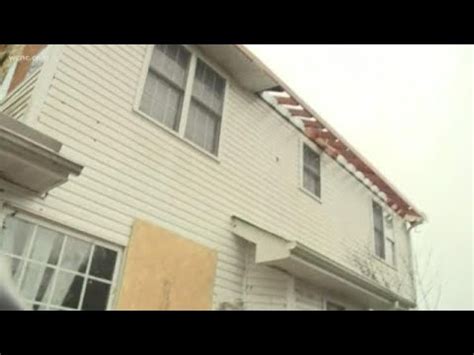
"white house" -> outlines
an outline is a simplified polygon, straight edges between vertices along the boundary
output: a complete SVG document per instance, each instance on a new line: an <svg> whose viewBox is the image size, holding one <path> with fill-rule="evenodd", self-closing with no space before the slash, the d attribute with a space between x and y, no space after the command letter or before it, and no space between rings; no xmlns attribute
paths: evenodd
<svg viewBox="0 0 474 355"><path fill-rule="evenodd" d="M243 46L227 45L51 45L47 46L3 46L7 57L4 61L0 129L0 255L10 261L13 277L24 297L34 309L406 309L416 307L409 229L424 220L424 216L323 119Z"/></svg>

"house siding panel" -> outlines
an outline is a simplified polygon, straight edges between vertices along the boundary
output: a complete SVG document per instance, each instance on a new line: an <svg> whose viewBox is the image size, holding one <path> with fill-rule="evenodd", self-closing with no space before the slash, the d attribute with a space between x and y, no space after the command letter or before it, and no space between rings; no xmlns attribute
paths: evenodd
<svg viewBox="0 0 474 355"><path fill-rule="evenodd" d="M322 194L321 203L300 190L301 168L301 143L307 139L288 122L283 119L257 96L240 88L232 80L228 86L222 124L218 159L212 159L133 110L147 46L64 46L57 68L38 118L37 128L64 143L62 154L85 166L82 175L55 189L44 199L15 200L15 204L49 215L51 219L59 218L82 230L126 245L133 221L137 218L148 220L216 250L218 257L214 296L215 308L222 302L233 302L243 297L246 282L261 281L255 284L254 293L248 300L251 308L288 307L281 290L287 290L287 277L269 268L248 269L247 254L252 247L232 234L230 216L237 215L289 239L296 239L346 266L357 269L356 257L367 258L367 249L372 244L371 195L365 187L325 154L321 156ZM399 252L408 252L406 231L400 227L396 232L400 245ZM411 285L406 282L401 293L412 295ZM381 265L387 273L398 275L394 269Z"/></svg>

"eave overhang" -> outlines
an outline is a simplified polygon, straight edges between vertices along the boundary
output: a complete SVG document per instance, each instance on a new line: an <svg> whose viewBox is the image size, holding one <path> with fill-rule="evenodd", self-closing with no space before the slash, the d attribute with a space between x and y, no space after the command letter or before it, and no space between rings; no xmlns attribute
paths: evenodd
<svg viewBox="0 0 474 355"><path fill-rule="evenodd" d="M306 280L343 297L355 300L364 307L374 309L413 308L417 306L415 302L400 295L347 267L342 265L301 243L296 241L292 241L259 227L252 223L234 215L232 221L233 233L238 236L256 245L255 256L255 263L279 268L299 278Z"/></svg>
<svg viewBox="0 0 474 355"><path fill-rule="evenodd" d="M62 184L68 180L69 175L79 175L84 167L60 155L61 143L42 133L5 115L0 112L0 192L7 192L16 194L41 196L53 188Z"/></svg>
<svg viewBox="0 0 474 355"><path fill-rule="evenodd" d="M278 85L277 81L263 68L256 63L256 58L241 50L238 46L230 45L198 45L197 47L210 59L218 63L220 67L230 74L235 81L244 88L252 92L258 92L267 90Z"/></svg>

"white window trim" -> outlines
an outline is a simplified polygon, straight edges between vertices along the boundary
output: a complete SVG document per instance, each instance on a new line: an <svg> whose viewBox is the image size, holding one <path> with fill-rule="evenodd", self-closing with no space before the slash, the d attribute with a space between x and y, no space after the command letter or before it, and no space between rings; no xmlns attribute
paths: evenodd
<svg viewBox="0 0 474 355"><path fill-rule="evenodd" d="M385 213L389 216L391 216L392 222L392 234L388 235L384 233L385 242L389 241L394 243L393 244L393 248L392 253L393 263L390 261L386 261L389 265L395 269L397 269L398 262L397 247L397 243L395 234L395 220L396 216L389 210L384 209L384 213ZM386 224L386 220L387 216L384 216L384 225ZM385 227L384 230L385 231Z"/></svg>
<svg viewBox="0 0 474 355"><path fill-rule="evenodd" d="M230 78L224 71L215 64L210 62L202 53L199 49L194 46L188 45L183 45L191 54L189 69L187 74L186 83L184 91L183 104L179 121L178 131L173 130L144 112L140 110L140 104L145 84L155 45L148 45L146 53L141 70L140 78L138 84L138 88L133 105L133 111L139 115L196 150L201 153L217 162L220 162L219 156L224 122L225 122L227 95L228 95ZM192 89L195 77L195 70L198 59L210 67L225 80L225 84L221 117L219 125L219 133L217 137L217 144L215 154L211 153L185 137L185 132L192 93Z"/></svg>
<svg viewBox="0 0 474 355"><path fill-rule="evenodd" d="M303 192L308 196L312 198L319 203L322 203L323 185L322 180L322 159L323 155L320 149L311 142L310 142L305 139L301 139L299 146L299 162L298 167L299 173L298 171L299 177L299 189ZM305 144L309 148L319 156L320 168L320 175L319 173L320 181L320 196L316 195L304 187L304 148Z"/></svg>
<svg viewBox="0 0 474 355"><path fill-rule="evenodd" d="M113 276L111 282L111 286L106 310L111 310L116 303L117 299L120 276L122 269L123 249L122 247L111 242L103 241L100 238L92 237L76 231L63 225L58 224L45 218L14 210L4 206L2 211L0 211L0 228L2 228L7 217L12 216L33 224L36 226L41 226L77 239L113 250L117 252L117 257L115 263ZM82 288L81 295L81 301L85 292L85 287ZM91 263L92 256L88 263L88 269ZM0 204L0 210L2 207ZM57 308L61 308L59 305Z"/></svg>

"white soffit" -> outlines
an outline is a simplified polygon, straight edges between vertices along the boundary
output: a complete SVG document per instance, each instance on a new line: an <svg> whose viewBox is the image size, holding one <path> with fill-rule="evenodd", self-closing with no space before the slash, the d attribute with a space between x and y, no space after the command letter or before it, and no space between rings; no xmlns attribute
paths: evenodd
<svg viewBox="0 0 474 355"><path fill-rule="evenodd" d="M253 92L260 92L274 87L278 85L274 78L263 70L254 60L235 45L198 45L197 47L211 60L216 62L223 69L232 76L232 78L244 88Z"/></svg>
<svg viewBox="0 0 474 355"><path fill-rule="evenodd" d="M4 114L0 113L0 191L15 193L20 192L35 195L40 195L67 181L70 174L79 175L84 167L63 157L59 153L61 143L28 126L10 118Z"/></svg>

